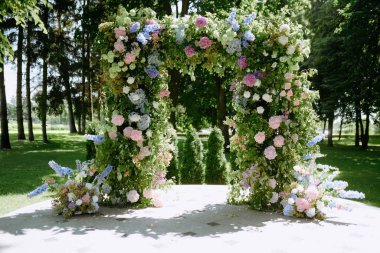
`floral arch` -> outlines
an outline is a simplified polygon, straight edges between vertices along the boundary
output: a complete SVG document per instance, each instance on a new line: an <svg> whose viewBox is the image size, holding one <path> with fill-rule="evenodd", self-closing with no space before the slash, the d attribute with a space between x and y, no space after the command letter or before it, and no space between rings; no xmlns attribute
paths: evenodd
<svg viewBox="0 0 380 253"><path fill-rule="evenodd" d="M102 183L101 192L103 201L121 205L133 203L142 206L161 206L156 190L168 185L164 175L172 157L173 146L171 139L175 132L169 123L170 104L168 85L169 80L168 69L176 68L183 74L188 74L194 78L195 67L200 66L222 77L231 84L230 90L233 94L235 117L226 120L227 124L236 130L231 140L232 148L236 151L238 168L231 175L229 199L231 203L249 203L253 208L261 210L283 210L284 215L323 218L322 208L331 201L323 194L334 188L334 182L327 172L334 168L315 164L315 158L319 148L314 145L323 135L313 138L316 133L316 118L311 104L318 95L309 89L308 71L300 71L299 65L309 53L308 41L304 40L301 26L279 18L256 17L255 13L244 16L233 10L227 18L219 19L209 12L205 17L194 15L177 19L167 16L159 21L151 9L127 10L120 8L118 14L110 21L100 25L99 43L103 50L102 57L106 120L97 130L101 135L87 137L95 142L97 151L94 164L100 174L94 179ZM226 76L226 70L234 75Z"/></svg>

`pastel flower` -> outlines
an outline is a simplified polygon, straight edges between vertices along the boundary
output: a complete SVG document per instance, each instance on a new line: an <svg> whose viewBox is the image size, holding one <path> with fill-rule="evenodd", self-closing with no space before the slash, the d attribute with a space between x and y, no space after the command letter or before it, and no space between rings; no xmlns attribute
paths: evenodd
<svg viewBox="0 0 380 253"><path fill-rule="evenodd" d="M287 34L290 32L290 26L287 24L282 24L279 29L281 33L282 32L283 32Z"/></svg>
<svg viewBox="0 0 380 253"><path fill-rule="evenodd" d="M290 88L290 90L288 90L287 94L287 98L289 98L293 96L293 92Z"/></svg>
<svg viewBox="0 0 380 253"><path fill-rule="evenodd" d="M263 114L264 110L265 109L261 106L257 107L256 111L257 109L257 113L262 114Z"/></svg>
<svg viewBox="0 0 380 253"><path fill-rule="evenodd" d="M301 95L301 98L305 100L308 99L308 94L305 92L304 91Z"/></svg>
<svg viewBox="0 0 380 253"><path fill-rule="evenodd" d="M245 91L243 95L245 98L249 98L251 95L251 93L249 91Z"/></svg>
<svg viewBox="0 0 380 253"><path fill-rule="evenodd" d="M147 19L146 22L146 24L151 25L156 24L156 21L153 19Z"/></svg>
<svg viewBox="0 0 380 253"><path fill-rule="evenodd" d="M299 99L295 99L293 102L294 106L299 106L300 104L300 103Z"/></svg>
<svg viewBox="0 0 380 253"><path fill-rule="evenodd" d="M238 60L238 64L241 70L246 68L248 66L247 63L247 57L245 56L241 56Z"/></svg>
<svg viewBox="0 0 380 253"><path fill-rule="evenodd" d="M195 54L195 49L190 45L189 45L185 47L184 50L185 53L188 58L190 58L194 56Z"/></svg>
<svg viewBox="0 0 380 253"><path fill-rule="evenodd" d="M130 138L134 141L139 142L143 140L142 132L139 130L132 130L130 134Z"/></svg>
<svg viewBox="0 0 380 253"><path fill-rule="evenodd" d="M199 46L201 49L205 49L211 46L212 45L212 41L207 37L203 37L199 40L198 44L199 42Z"/></svg>
<svg viewBox="0 0 380 253"><path fill-rule="evenodd" d="M291 216L293 215L294 207L291 205L286 205L283 210L283 214L286 216Z"/></svg>
<svg viewBox="0 0 380 253"><path fill-rule="evenodd" d="M272 178L268 180L268 185L273 189L276 187L277 183L275 179Z"/></svg>
<svg viewBox="0 0 380 253"><path fill-rule="evenodd" d="M157 208L159 208L163 206L163 204L161 198L158 196L154 196L153 201L153 206Z"/></svg>
<svg viewBox="0 0 380 253"><path fill-rule="evenodd" d="M124 57L124 61L127 65L130 64L135 61L135 55L131 52L127 53L126 53Z"/></svg>
<svg viewBox="0 0 380 253"><path fill-rule="evenodd" d="M118 39L114 44L114 46L115 50L121 53L124 52L125 48L124 49L124 45L122 41Z"/></svg>
<svg viewBox="0 0 380 253"><path fill-rule="evenodd" d="M159 98L168 97L170 96L170 91L168 90L161 90L158 95Z"/></svg>
<svg viewBox="0 0 380 253"><path fill-rule="evenodd" d="M119 39L119 37L124 36L126 36L126 31L124 27L119 27L114 29L115 37L117 39Z"/></svg>
<svg viewBox="0 0 380 253"><path fill-rule="evenodd" d="M284 79L291 80L296 76L294 74L290 73L286 73L284 77L286 78Z"/></svg>
<svg viewBox="0 0 380 253"><path fill-rule="evenodd" d="M272 102L273 101L272 96L268 94L264 94L262 97L262 99L268 103Z"/></svg>
<svg viewBox="0 0 380 253"><path fill-rule="evenodd" d="M141 118L141 116L139 114L135 113L130 113L128 117L129 121L134 122L138 122Z"/></svg>
<svg viewBox="0 0 380 253"><path fill-rule="evenodd" d="M248 41L252 41L251 42L255 40L255 37L252 32L248 31L246 31L243 38Z"/></svg>
<svg viewBox="0 0 380 253"><path fill-rule="evenodd" d="M305 193L309 201L313 201L318 198L319 192L316 186L312 185L311 185L306 189Z"/></svg>
<svg viewBox="0 0 380 253"><path fill-rule="evenodd" d="M276 147L270 146L268 147L264 150L264 155L268 160L272 160L276 158L277 154L275 148Z"/></svg>
<svg viewBox="0 0 380 253"><path fill-rule="evenodd" d="M148 146L143 147L141 148L139 153L138 156L139 159L142 160L146 157L150 155L150 151Z"/></svg>
<svg viewBox="0 0 380 253"><path fill-rule="evenodd" d="M243 81L244 85L245 84L249 87L253 87L256 81L256 78L254 74L250 73L250 74L245 75Z"/></svg>
<svg viewBox="0 0 380 253"><path fill-rule="evenodd" d="M252 96L252 100L255 101L259 101L260 99L260 95L256 93Z"/></svg>
<svg viewBox="0 0 380 253"><path fill-rule="evenodd" d="M287 90L291 89L291 83L288 82L284 84L284 89Z"/></svg>
<svg viewBox="0 0 380 253"><path fill-rule="evenodd" d="M79 199L74 203L78 206L82 205L82 202L84 202L80 199Z"/></svg>
<svg viewBox="0 0 380 253"><path fill-rule="evenodd" d="M279 147L279 148L283 146L285 141L284 137L282 135L278 135L273 139L274 145L275 147Z"/></svg>
<svg viewBox="0 0 380 253"><path fill-rule="evenodd" d="M134 22L136 23L132 23L132 25L130 27L130 33L136 33L140 28L140 23L138 22Z"/></svg>
<svg viewBox="0 0 380 253"><path fill-rule="evenodd" d="M232 27L233 31L237 32L240 28L240 27L237 21L236 20L232 20L230 23Z"/></svg>
<svg viewBox="0 0 380 253"><path fill-rule="evenodd" d="M288 47L286 52L289 56L290 55L294 54L295 50L295 46L292 45Z"/></svg>
<svg viewBox="0 0 380 253"><path fill-rule="evenodd" d="M279 43L284 46L288 43L288 37L284 35L283 35L279 37L278 40Z"/></svg>
<svg viewBox="0 0 380 253"><path fill-rule="evenodd" d="M146 45L147 43L148 42L143 33L139 33L137 36L137 41L139 41L142 45Z"/></svg>
<svg viewBox="0 0 380 253"><path fill-rule="evenodd" d="M262 132L258 132L254 137L255 141L259 144L262 144L265 140L265 132L261 131Z"/></svg>
<svg viewBox="0 0 380 253"><path fill-rule="evenodd" d="M109 138L114 140L115 139L117 138L117 132L115 131L112 131L108 132L108 134Z"/></svg>
<svg viewBox="0 0 380 253"><path fill-rule="evenodd" d="M297 198L295 202L297 208L296 208L298 212L303 212L309 209L310 208L310 204L306 199L302 198Z"/></svg>
<svg viewBox="0 0 380 253"><path fill-rule="evenodd" d="M273 204L277 202L279 198L279 194L275 192L272 192L272 196L270 200L268 201Z"/></svg>
<svg viewBox="0 0 380 253"><path fill-rule="evenodd" d="M124 94L128 94L130 91L130 87L128 86L124 86L123 88L123 92Z"/></svg>
<svg viewBox="0 0 380 253"><path fill-rule="evenodd" d="M155 66L148 66L145 70L146 73L151 79L156 78L159 74L159 72Z"/></svg>
<svg viewBox="0 0 380 253"><path fill-rule="evenodd" d="M280 93L281 98L282 97L285 97L286 95L286 91L284 90L283 89Z"/></svg>
<svg viewBox="0 0 380 253"><path fill-rule="evenodd" d="M145 188L143 191L143 196L148 199L152 199L154 196L154 191L153 189L149 189Z"/></svg>
<svg viewBox="0 0 380 253"><path fill-rule="evenodd" d="M125 119L124 118L122 115L114 115L113 117L112 115L112 119L111 121L114 125L119 126L121 126L124 122Z"/></svg>
<svg viewBox="0 0 380 253"><path fill-rule="evenodd" d="M129 84L133 84L135 80L135 78L133 77L128 77L127 82Z"/></svg>
<svg viewBox="0 0 380 253"><path fill-rule="evenodd" d="M131 132L132 134L133 128L131 127L126 127L125 129L124 127L123 134L124 136L128 138L132 137L131 136Z"/></svg>
<svg viewBox="0 0 380 253"><path fill-rule="evenodd" d="M128 201L131 201L129 202L134 203L138 201L140 196L137 192L136 190L132 190L127 193L127 197Z"/></svg>
<svg viewBox="0 0 380 253"><path fill-rule="evenodd" d="M294 82L296 86L300 87L301 85L301 81L299 80L295 80Z"/></svg>
<svg viewBox="0 0 380 253"><path fill-rule="evenodd" d="M274 116L270 117L269 121L269 125L272 129L276 129L279 128L282 121L282 117L280 116Z"/></svg>
<svg viewBox="0 0 380 253"><path fill-rule="evenodd" d="M197 28L201 28L207 25L208 24L208 20L207 18L202 16L198 16L196 19L195 24Z"/></svg>
<svg viewBox="0 0 380 253"><path fill-rule="evenodd" d="M83 203L88 204L90 203L90 196L88 192L81 198Z"/></svg>
<svg viewBox="0 0 380 253"><path fill-rule="evenodd" d="M314 208L309 208L306 212L307 217L312 218L314 217L316 213L316 209Z"/></svg>

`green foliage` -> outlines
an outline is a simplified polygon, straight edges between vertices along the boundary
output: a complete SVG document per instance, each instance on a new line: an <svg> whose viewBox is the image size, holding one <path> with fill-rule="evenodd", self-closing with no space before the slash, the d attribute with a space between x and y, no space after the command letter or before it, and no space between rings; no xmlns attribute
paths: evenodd
<svg viewBox="0 0 380 253"><path fill-rule="evenodd" d="M205 168L203 152L203 146L202 142L194 128L191 126L187 132L185 146L184 144L183 161L181 167L181 176L180 176L182 184L199 184L204 183L205 177Z"/></svg>
<svg viewBox="0 0 380 253"><path fill-rule="evenodd" d="M208 138L208 146L206 159L205 182L208 184L224 184L227 180L226 181L227 171L227 161L224 152L224 138L220 129L216 127L214 127Z"/></svg>
<svg viewBox="0 0 380 253"><path fill-rule="evenodd" d="M178 139L176 134L174 134L172 139L172 143L174 147L173 152L173 157L168 167L167 166L167 171L166 178L169 179L174 179L178 184L180 179L179 166L179 154Z"/></svg>

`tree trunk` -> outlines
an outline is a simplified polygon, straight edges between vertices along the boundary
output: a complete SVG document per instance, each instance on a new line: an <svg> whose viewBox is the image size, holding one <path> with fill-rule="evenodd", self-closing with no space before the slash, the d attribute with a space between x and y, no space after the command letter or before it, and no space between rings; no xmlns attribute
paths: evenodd
<svg viewBox="0 0 380 253"><path fill-rule="evenodd" d="M363 144L364 129L362 118L361 113L359 114L359 118L360 134L360 139Z"/></svg>
<svg viewBox="0 0 380 253"><path fill-rule="evenodd" d="M81 47L82 53L82 71L81 75L82 81L81 79L82 91L82 98L81 102L82 106L81 111L82 111L81 115L82 119L81 125L78 125L80 134L84 134L86 126L86 99L85 101L86 93L86 70L88 69L86 65L87 62L86 57L86 53L85 26L82 18L82 49ZM87 1L83 1L83 6L85 6Z"/></svg>
<svg viewBox="0 0 380 253"><path fill-rule="evenodd" d="M323 132L324 134L326 130L326 128L327 120L328 119L324 118Z"/></svg>
<svg viewBox="0 0 380 253"><path fill-rule="evenodd" d="M183 17L188 14L189 6L189 0L182 0L182 6L181 17Z"/></svg>
<svg viewBox="0 0 380 253"><path fill-rule="evenodd" d="M47 43L48 39L48 35L43 34L43 43L42 62L43 60L42 69L42 73L43 77L42 78L42 89L40 110L41 112L41 121L42 133L43 143L48 143L47 130L47 89L48 81L47 83L48 73L47 74L48 66L48 47ZM47 7L45 7L43 13L43 21L46 27L48 24L48 15L49 15L48 11L49 11Z"/></svg>
<svg viewBox="0 0 380 253"><path fill-rule="evenodd" d="M355 99L355 147L359 147L360 143L359 125L360 116L361 114L360 105L360 101L357 99Z"/></svg>
<svg viewBox="0 0 380 253"><path fill-rule="evenodd" d="M216 81L217 98L216 97L217 103L217 124L220 129L221 129L225 141L224 146L225 152L228 152L230 143L229 142L229 130L228 126L224 124L224 120L225 120L227 115L226 96L225 91L222 85L223 85L223 79L219 77L217 77L215 81Z"/></svg>
<svg viewBox="0 0 380 253"><path fill-rule="evenodd" d="M20 24L18 27L18 33L17 54L17 75L16 96L16 110L17 122L18 136L18 140L26 140L25 135L23 121L23 116L22 95L22 79L23 75L22 71L23 51L23 44L24 36L23 34L24 30L23 28Z"/></svg>
<svg viewBox="0 0 380 253"><path fill-rule="evenodd" d="M173 107L176 108L178 104L179 90L181 74L180 73L177 69L169 69L169 74L170 78L169 85L170 97L172 101ZM176 120L176 116L175 111L172 111L170 117L170 121L175 129L177 129Z"/></svg>
<svg viewBox="0 0 380 253"><path fill-rule="evenodd" d="M328 142L327 146L329 147L333 147L333 128L334 116L334 112L330 112L328 116Z"/></svg>
<svg viewBox="0 0 380 253"><path fill-rule="evenodd" d="M339 133L339 134L338 140L340 141L341 140L342 130L343 125L344 121L344 120L343 116L342 116L340 124Z"/></svg>
<svg viewBox="0 0 380 253"><path fill-rule="evenodd" d="M6 93L5 87L4 72L4 64L0 62L0 69L3 71L0 71L0 106L1 126L1 145L0 147L3 149L10 149L11 147L9 135L8 122L7 108ZM0 32L2 32L1 28Z"/></svg>
<svg viewBox="0 0 380 253"><path fill-rule="evenodd" d="M34 141L33 125L32 114L31 97L30 84L30 80L31 60L31 42L32 26L32 22L28 22L27 35L26 57L27 58L26 65L26 103L28 119L28 137L29 141Z"/></svg>
<svg viewBox="0 0 380 253"><path fill-rule="evenodd" d="M369 110L366 110L366 119L365 130L364 134L362 138L362 146L361 148L365 150L368 149L369 138L369 134L370 118L370 114Z"/></svg>

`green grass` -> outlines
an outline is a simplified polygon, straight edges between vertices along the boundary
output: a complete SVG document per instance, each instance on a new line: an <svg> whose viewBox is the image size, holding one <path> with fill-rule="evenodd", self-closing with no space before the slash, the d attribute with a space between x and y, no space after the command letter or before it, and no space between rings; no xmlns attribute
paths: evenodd
<svg viewBox="0 0 380 253"><path fill-rule="evenodd" d="M337 179L346 180L349 184L349 189L361 191L366 194L366 198L362 202L380 207L380 136L370 136L370 146L368 150L361 150L360 148L354 147L354 140L353 136L345 136L339 141L334 138L334 147L331 148L326 146L326 142L321 144L321 153L326 154L327 156L318 160L320 163L332 165L338 167L341 173Z"/></svg>
<svg viewBox="0 0 380 253"><path fill-rule="evenodd" d="M76 159L85 160L85 143L83 137L78 135L71 135L66 132L52 131L48 133L50 144L43 144L41 135L36 134L36 141L32 143L25 141L17 141L16 134L12 132L11 137L12 150L0 150L0 215L43 199L41 197L29 200L25 195L37 186L42 185L42 177L53 176L54 172L48 165L49 160L54 160L58 163L66 166L74 168Z"/></svg>

